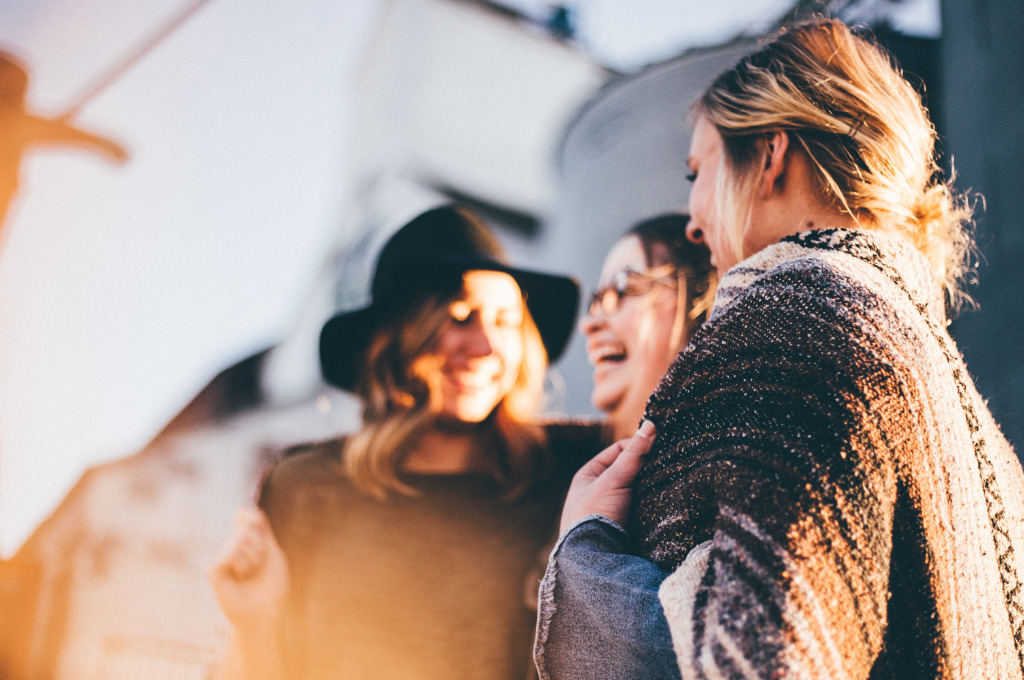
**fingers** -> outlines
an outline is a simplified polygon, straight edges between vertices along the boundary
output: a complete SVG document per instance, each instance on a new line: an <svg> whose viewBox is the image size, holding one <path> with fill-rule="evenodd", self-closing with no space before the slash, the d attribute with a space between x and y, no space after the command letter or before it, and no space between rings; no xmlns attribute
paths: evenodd
<svg viewBox="0 0 1024 680"><path fill-rule="evenodd" d="M618 468L619 474L629 474L629 480L630 484L642 465L645 457L649 452L655 439L655 425L650 421L644 420L635 434L626 443L621 454L616 459L611 467Z"/></svg>
<svg viewBox="0 0 1024 680"><path fill-rule="evenodd" d="M655 426L649 421L644 421L633 437L610 446L593 458L575 476L566 497L560 527L562 533L578 520L588 515L599 514L622 524L628 516L633 482L652 446L655 436Z"/></svg>
<svg viewBox="0 0 1024 680"><path fill-rule="evenodd" d="M650 420L643 420L637 431L625 447L638 455L646 455L650 450L655 438L656 430L655 425Z"/></svg>
<svg viewBox="0 0 1024 680"><path fill-rule="evenodd" d="M576 478L595 479L605 472L608 468L618 457L624 449L625 443L629 440L622 440L613 443L603 450L582 466L576 474Z"/></svg>
<svg viewBox="0 0 1024 680"><path fill-rule="evenodd" d="M649 421L645 420L632 438L618 443L602 452L599 457L610 454L603 459L608 461L600 475L601 486L606 490L631 488L634 479L642 466L646 455L650 450L655 438L655 426ZM617 449L612 457L613 449Z"/></svg>
<svg viewBox="0 0 1024 680"><path fill-rule="evenodd" d="M236 549L232 562L233 569L237 578L247 578L258 572L266 561L272 538L272 534L268 520L262 511L255 509L242 509L236 517Z"/></svg>
<svg viewBox="0 0 1024 680"><path fill-rule="evenodd" d="M272 532L268 521L263 512L257 509L244 509L237 512L234 531L212 571L239 580L249 578L259 571L266 561L268 552L271 548L270 543L273 539Z"/></svg>

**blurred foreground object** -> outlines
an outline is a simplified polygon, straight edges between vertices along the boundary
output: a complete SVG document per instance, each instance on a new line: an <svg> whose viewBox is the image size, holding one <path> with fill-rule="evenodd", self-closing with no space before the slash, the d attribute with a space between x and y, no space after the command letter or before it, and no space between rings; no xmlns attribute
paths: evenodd
<svg viewBox="0 0 1024 680"><path fill-rule="evenodd" d="M28 70L20 60L10 53L0 51L0 239L4 220L18 190L21 160L26 150L37 145L66 146L76 146L102 154L113 160L123 163L128 159L128 153L121 145L109 138L81 129L67 122L66 117L48 118L36 115L27 110L25 101L29 82Z"/></svg>

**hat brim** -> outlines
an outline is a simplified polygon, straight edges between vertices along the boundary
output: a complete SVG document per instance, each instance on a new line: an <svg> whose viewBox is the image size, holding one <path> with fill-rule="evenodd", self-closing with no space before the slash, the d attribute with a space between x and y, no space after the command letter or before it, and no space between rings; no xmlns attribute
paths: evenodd
<svg viewBox="0 0 1024 680"><path fill-rule="evenodd" d="M557 362L565 351L575 326L579 306L580 290L578 283L570 277L527 270L509 266L497 260L480 256L461 256L441 257L434 256L420 260L410 258L410 289L415 290L416 278L422 276L460 275L468 271L479 270L503 272L513 277L523 293L527 307L537 327L550 364ZM393 308L386 309L376 300L365 307L337 314L326 322L321 332L319 349L322 375L327 382L350 391L356 386L366 350L372 336L385 320L392 318Z"/></svg>
<svg viewBox="0 0 1024 680"><path fill-rule="evenodd" d="M380 322L377 308L370 306L337 314L327 321L321 331L319 345L321 372L326 382L350 391L355 388L369 341Z"/></svg>

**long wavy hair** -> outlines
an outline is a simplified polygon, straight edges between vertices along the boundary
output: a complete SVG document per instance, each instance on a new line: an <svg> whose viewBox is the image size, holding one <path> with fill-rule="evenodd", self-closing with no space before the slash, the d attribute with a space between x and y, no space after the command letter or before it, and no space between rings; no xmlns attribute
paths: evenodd
<svg viewBox="0 0 1024 680"><path fill-rule="evenodd" d="M974 246L971 204L943 179L935 155L936 132L920 96L903 75L891 56L874 41L861 37L837 20L817 18L789 27L757 51L741 59L736 66L720 75L695 105L695 115L706 117L724 139L725 161L716 181L717 212L738 256L749 219L756 175L767 159L763 136L779 130L787 131L792 146L803 151L811 163L817 190L825 202L853 217L860 226L902 233L927 257L954 310L969 298L962 288Z"/></svg>
<svg viewBox="0 0 1024 680"><path fill-rule="evenodd" d="M441 402L440 393L412 369L417 359L434 350L450 314L449 307L454 298L431 294L379 328L370 342L364 357L364 369L355 390L364 402L363 427L348 439L342 451L341 464L355 487L383 500L390 491L414 496L417 491L400 480L399 472L405 459L423 433L433 426L438 417ZM520 368L513 385L483 424L478 445L489 455L484 469L501 485L508 499L519 497L544 470L548 461L544 429L535 423L542 400L547 356L539 331L526 308L522 326L523 356Z"/></svg>

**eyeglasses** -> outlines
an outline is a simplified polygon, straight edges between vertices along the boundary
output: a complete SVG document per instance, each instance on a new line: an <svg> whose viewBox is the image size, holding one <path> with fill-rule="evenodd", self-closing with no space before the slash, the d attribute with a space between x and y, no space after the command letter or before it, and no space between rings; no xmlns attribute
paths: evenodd
<svg viewBox="0 0 1024 680"><path fill-rule="evenodd" d="M658 284L674 287L679 284L675 278L679 271L674 265L668 264L646 272L640 272L627 268L618 271L606 286L598 288L591 296L588 309L591 316L595 316L599 310L607 316L615 315L620 309L622 297L643 295L649 292Z"/></svg>

